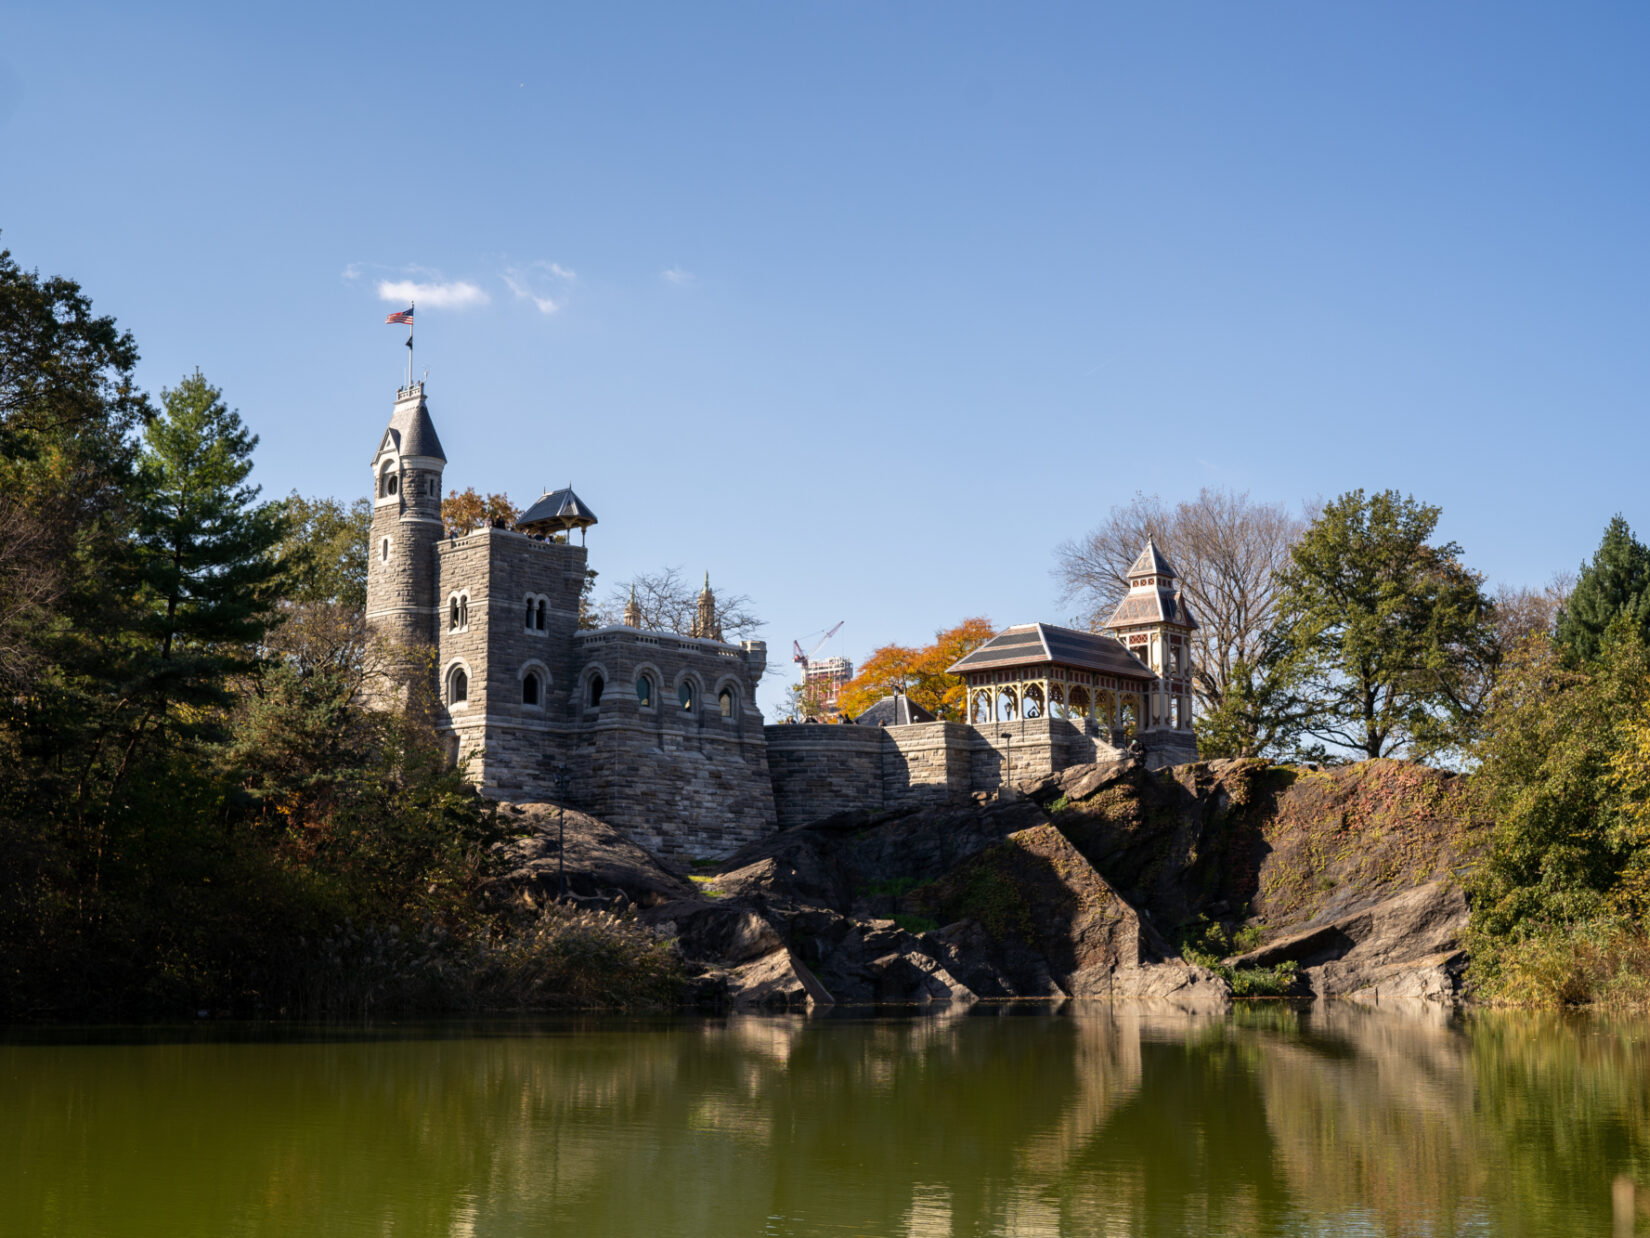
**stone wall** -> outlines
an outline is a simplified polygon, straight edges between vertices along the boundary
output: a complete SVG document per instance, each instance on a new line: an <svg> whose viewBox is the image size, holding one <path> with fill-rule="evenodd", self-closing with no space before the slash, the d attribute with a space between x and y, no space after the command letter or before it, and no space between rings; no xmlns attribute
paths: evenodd
<svg viewBox="0 0 1650 1238"><path fill-rule="evenodd" d="M762 716L754 705L755 688L767 661L763 642L736 645L614 626L577 635L583 694L573 760L572 801L617 826L639 843L663 855L721 857L774 830L776 822L773 793L768 774ZM590 686L597 674L604 680L600 702L592 705ZM643 704L639 683L646 677L649 703ZM722 692L729 693L728 712L723 713Z"/></svg>
<svg viewBox="0 0 1650 1238"><path fill-rule="evenodd" d="M497 529L484 529L439 545L441 720L458 758L486 796L515 800L547 800L556 797L556 770L567 767L569 803L621 828L636 841L664 855L722 856L774 829L775 817L760 714L752 702L767 658L763 642L727 643L618 627L579 631L578 603L585 576L585 549ZM469 679L466 701L453 700L452 671L463 668ZM450 623L450 602L463 597L469 622L455 629ZM529 675L539 676L538 703L525 700L524 682ZM545 603L546 626L537 627L537 601Z"/></svg>
<svg viewBox="0 0 1650 1238"><path fill-rule="evenodd" d="M767 761L778 824L781 829L803 824L839 811L883 808L888 802L883 771L884 751L892 747L884 728L840 725L798 724L766 726Z"/></svg>
<svg viewBox="0 0 1650 1238"><path fill-rule="evenodd" d="M1057 719L1033 719L990 724L987 728L952 722L932 722L890 728L824 725L779 725L766 727L768 761L779 828L790 828L845 810L875 810L915 803L965 799L973 793L996 791L1008 781L1022 785L1073 765L1112 759L1121 755L1106 735L1075 722Z"/></svg>

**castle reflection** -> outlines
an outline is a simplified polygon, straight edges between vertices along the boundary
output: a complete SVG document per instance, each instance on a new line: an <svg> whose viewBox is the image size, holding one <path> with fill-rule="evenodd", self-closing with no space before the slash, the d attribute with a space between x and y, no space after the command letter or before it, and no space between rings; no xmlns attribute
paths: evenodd
<svg viewBox="0 0 1650 1238"><path fill-rule="evenodd" d="M674 1235L1561 1234L1650 1232L1642 1207L1650 1177L1650 1025L1523 1015L1269 1004L1202 1018L1123 1005L1073 1003L1060 1007L983 1006L923 1018L753 1017L402 1030L398 1035L176 1043L0 1044L0 1233L99 1235Z"/></svg>

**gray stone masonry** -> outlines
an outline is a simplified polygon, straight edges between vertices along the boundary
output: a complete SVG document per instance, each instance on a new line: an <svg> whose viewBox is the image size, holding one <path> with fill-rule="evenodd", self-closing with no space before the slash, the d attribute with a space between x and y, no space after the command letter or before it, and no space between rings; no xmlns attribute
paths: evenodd
<svg viewBox="0 0 1650 1238"><path fill-rule="evenodd" d="M568 767L569 802L608 821L657 853L714 857L730 853L775 827L761 716L753 698L767 659L762 641L742 645L620 627L579 631L578 604L586 566L585 549L489 527L439 545L440 665L444 728L452 735L455 752L486 795L515 801L553 798L557 766ZM467 700L454 700L454 670L467 676ZM537 693L523 692L529 675L538 676ZM539 626L539 602L544 602L544 627ZM462 621L451 620L455 601Z"/></svg>
<svg viewBox="0 0 1650 1238"><path fill-rule="evenodd" d="M1114 759L1123 755L1122 738L1101 732L1091 723L1045 718L976 725L952 722L935 722L885 728L872 726L787 724L765 727L775 808L780 829L801 825L844 810L881 809L925 802L958 801L974 793L998 791L1004 784L1032 782L1069 767ZM1148 734L1145 740L1147 767L1153 769L1196 759L1195 746L1164 745Z"/></svg>

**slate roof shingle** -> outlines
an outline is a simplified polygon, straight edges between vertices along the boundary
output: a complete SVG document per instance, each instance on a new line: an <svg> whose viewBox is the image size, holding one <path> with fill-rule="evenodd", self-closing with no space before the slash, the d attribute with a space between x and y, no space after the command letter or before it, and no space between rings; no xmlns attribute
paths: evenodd
<svg viewBox="0 0 1650 1238"><path fill-rule="evenodd" d="M947 673L958 674L1048 662L1099 673L1141 679L1154 679L1156 675L1112 636L1041 623L1010 627L949 667Z"/></svg>

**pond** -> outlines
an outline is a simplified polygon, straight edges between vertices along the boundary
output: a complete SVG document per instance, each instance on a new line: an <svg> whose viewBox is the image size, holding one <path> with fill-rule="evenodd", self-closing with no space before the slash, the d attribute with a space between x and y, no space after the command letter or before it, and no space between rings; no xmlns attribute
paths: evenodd
<svg viewBox="0 0 1650 1238"><path fill-rule="evenodd" d="M1650 1233L1650 1021L1271 1003L1203 1017L1118 1003L982 1006L931 1015L564 1020L342 1029L230 1026L84 1034L15 1031L0 1044L0 1235L101 1236L371 1235L381 1237L549 1235L1598 1235Z"/></svg>

